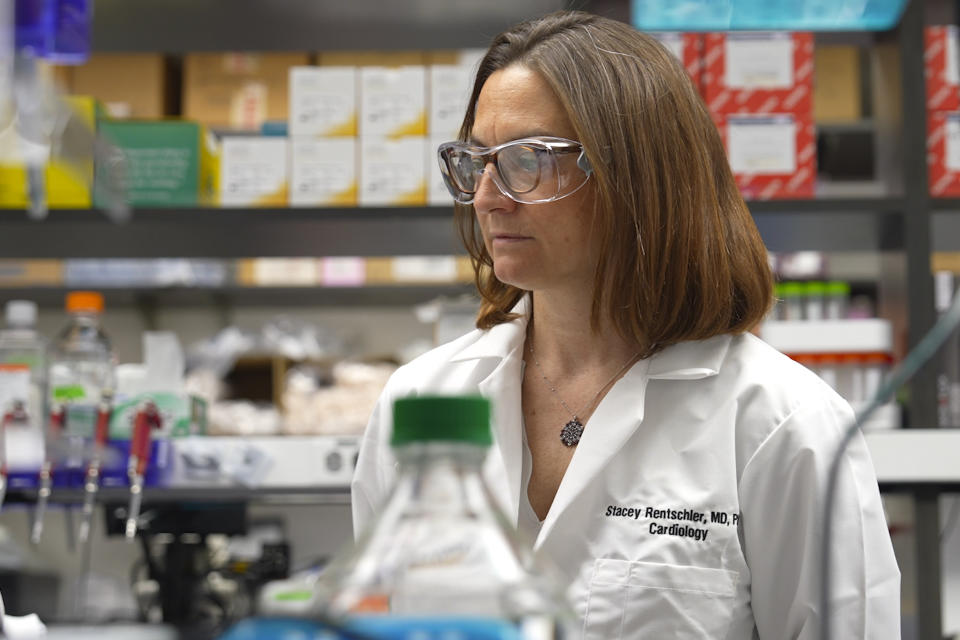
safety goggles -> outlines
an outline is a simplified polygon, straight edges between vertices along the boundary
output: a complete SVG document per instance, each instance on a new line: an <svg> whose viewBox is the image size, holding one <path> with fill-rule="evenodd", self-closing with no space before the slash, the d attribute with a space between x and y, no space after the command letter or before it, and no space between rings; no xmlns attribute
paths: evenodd
<svg viewBox="0 0 960 640"><path fill-rule="evenodd" d="M556 201L572 194L581 188L591 176L592 169L580 142L555 137L521 138L492 147L482 147L459 141L442 143L438 148L440 169L447 187L456 201L467 205L473 202L482 175L490 163L497 169L489 175L500 192L518 203L532 204Z"/></svg>

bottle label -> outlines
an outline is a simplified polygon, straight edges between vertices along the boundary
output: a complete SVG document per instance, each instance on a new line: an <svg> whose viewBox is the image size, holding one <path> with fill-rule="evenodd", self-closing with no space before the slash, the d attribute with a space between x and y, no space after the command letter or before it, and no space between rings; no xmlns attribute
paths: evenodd
<svg viewBox="0 0 960 640"><path fill-rule="evenodd" d="M87 397L86 390L82 385L70 385L66 386L60 386L53 389L53 399L59 402L70 402L86 398Z"/></svg>
<svg viewBox="0 0 960 640"><path fill-rule="evenodd" d="M15 400L26 404L30 396L30 367L25 364L0 364L0 416L10 410Z"/></svg>

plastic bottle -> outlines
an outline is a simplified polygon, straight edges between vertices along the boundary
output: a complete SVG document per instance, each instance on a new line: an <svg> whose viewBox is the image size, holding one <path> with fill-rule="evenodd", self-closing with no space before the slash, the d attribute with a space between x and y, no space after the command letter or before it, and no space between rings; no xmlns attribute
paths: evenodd
<svg viewBox="0 0 960 640"><path fill-rule="evenodd" d="M515 540L513 530L500 512L481 477L481 468L491 441L489 401L477 396L431 396L399 399L395 405L392 443L399 465L398 478L377 519L361 537L354 551L331 564L318 591L327 618L341 621L349 631L371 638L463 639L496 638L519 640L569 638L571 617L556 584L563 581L547 579L541 570L534 570L528 546Z"/></svg>
<svg viewBox="0 0 960 640"><path fill-rule="evenodd" d="M841 281L831 281L826 283L825 288L825 308L826 318L833 320L846 319L850 295L850 287L849 283Z"/></svg>
<svg viewBox="0 0 960 640"><path fill-rule="evenodd" d="M824 282L818 281L810 281L805 284L804 289L804 319L814 321L822 320L826 318L825 304L826 286Z"/></svg>
<svg viewBox="0 0 960 640"><path fill-rule="evenodd" d="M781 301L783 308L782 319L792 321L805 319L803 298L804 294L804 287L802 283L796 282L787 282L782 284L780 291L782 296Z"/></svg>
<svg viewBox="0 0 960 640"><path fill-rule="evenodd" d="M46 356L46 343L36 330L37 307L34 302L23 300L12 300L7 303L5 309L6 329L0 331L0 417L13 410L16 404L26 413L29 424L32 428L40 429L44 423L45 410Z"/></svg>
<svg viewBox="0 0 960 640"><path fill-rule="evenodd" d="M93 292L71 292L66 299L66 309L70 317L69 322L54 341L51 351L49 380L52 402L65 405L66 415L63 431L65 435L89 438L93 436L98 406L104 391L114 389L115 357L109 340L102 330L100 321L104 306L102 294Z"/></svg>

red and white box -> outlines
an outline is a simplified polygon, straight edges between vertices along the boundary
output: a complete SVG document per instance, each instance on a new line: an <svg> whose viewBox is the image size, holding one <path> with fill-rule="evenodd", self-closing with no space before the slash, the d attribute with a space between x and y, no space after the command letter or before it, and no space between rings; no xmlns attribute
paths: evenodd
<svg viewBox="0 0 960 640"><path fill-rule="evenodd" d="M748 113L786 113L811 114L812 108L814 58L813 54L814 40L811 32L743 32L739 33L706 33L704 41L704 98L710 111L717 114Z"/></svg>
<svg viewBox="0 0 960 640"><path fill-rule="evenodd" d="M924 27L924 61L926 88L926 102L928 111L952 111L960 109L960 69L958 69L958 30L955 25Z"/></svg>
<svg viewBox="0 0 960 640"><path fill-rule="evenodd" d="M672 32L648 32L649 35L655 38L680 60L692 79L698 91L702 91L703 59L703 35L698 33Z"/></svg>
<svg viewBox="0 0 960 640"><path fill-rule="evenodd" d="M937 197L960 196L960 112L934 112L927 115L927 158L930 195Z"/></svg>
<svg viewBox="0 0 960 640"><path fill-rule="evenodd" d="M725 116L717 116L717 123L727 151L728 160L742 195L749 200L790 199L812 198L815 194L816 159L815 131L811 116L798 114L768 114L762 115L733 114Z"/></svg>

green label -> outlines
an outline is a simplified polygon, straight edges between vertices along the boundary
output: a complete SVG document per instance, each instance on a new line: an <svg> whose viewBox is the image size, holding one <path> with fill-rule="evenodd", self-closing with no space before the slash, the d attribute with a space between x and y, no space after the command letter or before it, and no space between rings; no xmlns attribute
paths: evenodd
<svg viewBox="0 0 960 640"><path fill-rule="evenodd" d="M58 401L72 401L85 398L86 394L84 387L81 385L71 385L67 386L61 386L53 389L53 398Z"/></svg>

